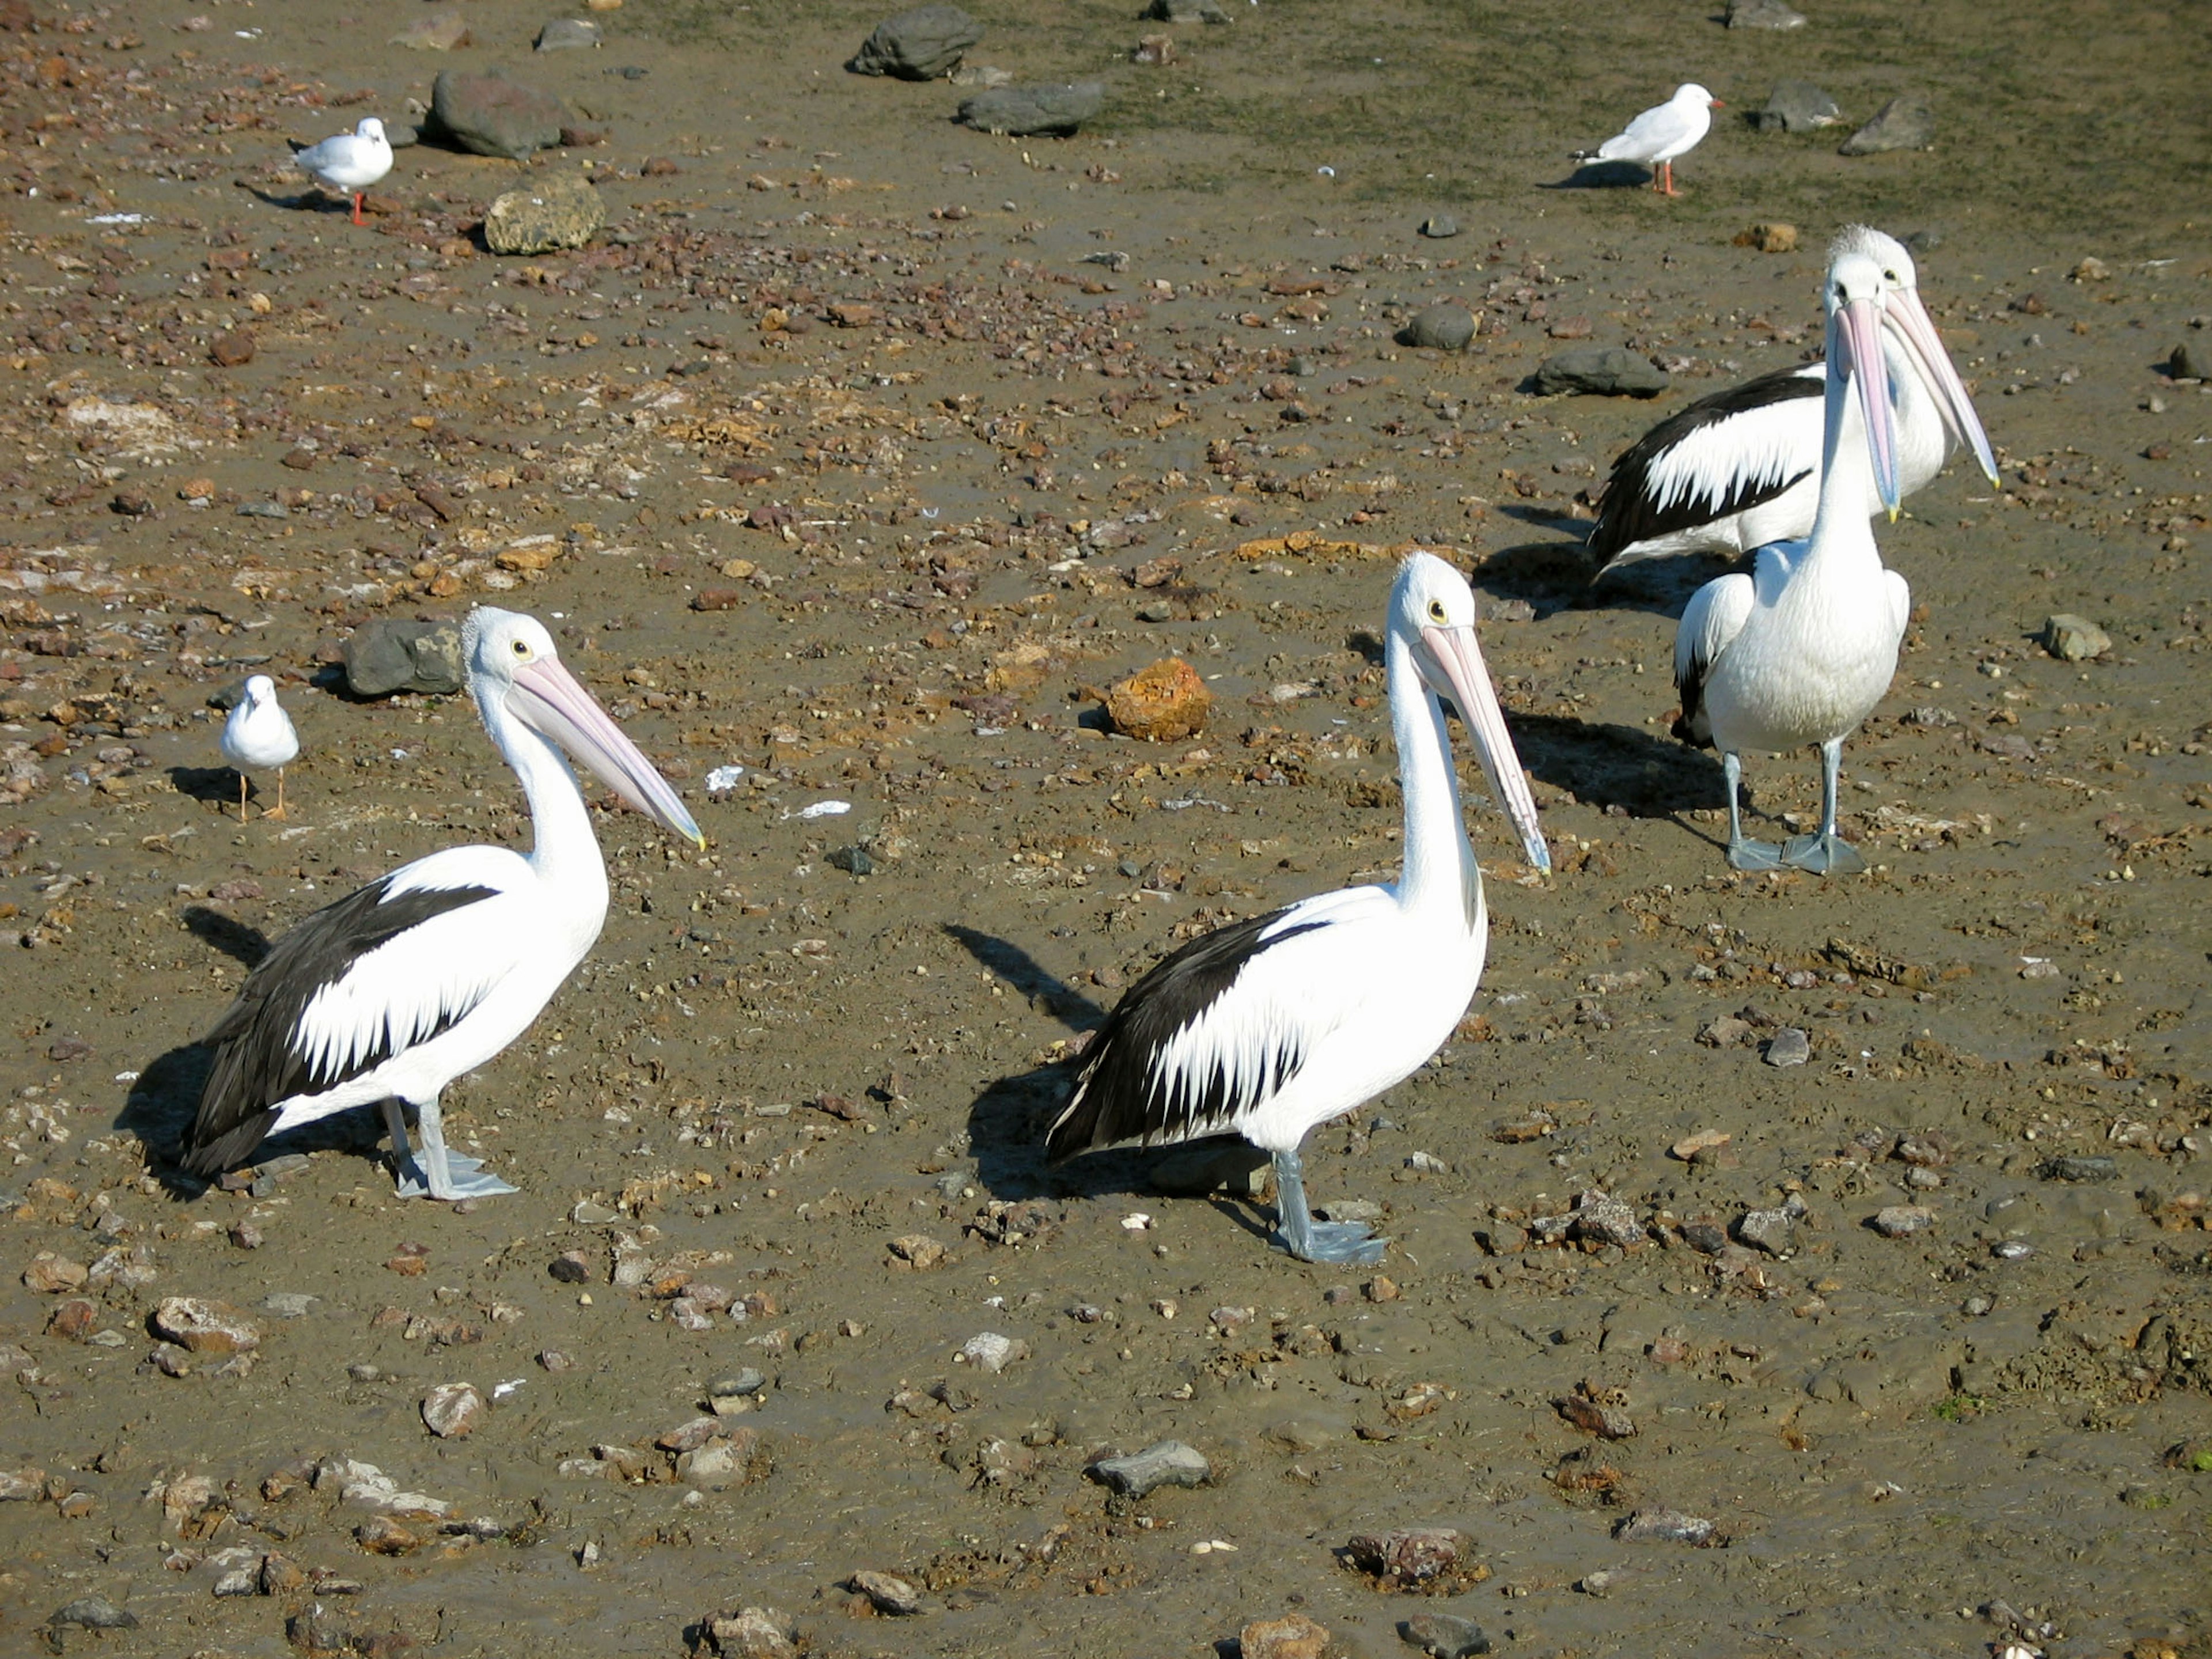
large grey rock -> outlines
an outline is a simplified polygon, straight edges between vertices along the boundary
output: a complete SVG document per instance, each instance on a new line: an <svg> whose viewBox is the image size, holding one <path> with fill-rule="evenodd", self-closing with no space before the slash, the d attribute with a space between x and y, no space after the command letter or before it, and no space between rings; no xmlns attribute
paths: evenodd
<svg viewBox="0 0 2212 1659"><path fill-rule="evenodd" d="M1105 89L1102 82L995 87L963 101L958 109L958 120L981 131L1010 136L1073 135L1084 121L1097 114L1104 103Z"/></svg>
<svg viewBox="0 0 2212 1659"><path fill-rule="evenodd" d="M544 25L535 42L535 50L541 52L573 49L598 48L602 43L602 33L599 24L592 21L571 18L551 21Z"/></svg>
<svg viewBox="0 0 2212 1659"><path fill-rule="evenodd" d="M477 73L447 70L438 76L433 88L431 125L461 148L477 154L521 160L540 149L558 146L562 127L572 124L572 118L560 99L492 71Z"/></svg>
<svg viewBox="0 0 2212 1659"><path fill-rule="evenodd" d="M1753 113L1752 123L1761 131L1782 131L1798 134L1842 122L1840 107L1831 96L1812 83L1797 79L1778 82L1764 108Z"/></svg>
<svg viewBox="0 0 2212 1659"><path fill-rule="evenodd" d="M2048 617L2042 633L2042 641L2050 655L2070 662L2094 659L2110 651L2112 642L2108 633L2091 621L2075 613L2059 613Z"/></svg>
<svg viewBox="0 0 2212 1659"><path fill-rule="evenodd" d="M1908 95L1890 100L1871 119L1848 137L1838 149L1840 154L1851 156L1903 149L1925 149L1932 145L1935 131L1935 116L1931 107L1922 99Z"/></svg>
<svg viewBox="0 0 2212 1659"><path fill-rule="evenodd" d="M1803 27L1806 18L1780 0L1730 0L1726 16L1726 25L1729 29L1748 28L1781 31Z"/></svg>
<svg viewBox="0 0 2212 1659"><path fill-rule="evenodd" d="M1583 346L1562 352L1545 361L1534 373L1534 390L1541 395L1573 392L1650 397L1667 389L1668 376L1648 358L1620 347Z"/></svg>
<svg viewBox="0 0 2212 1659"><path fill-rule="evenodd" d="M906 12L880 22L845 67L854 73L926 81L948 75L958 66L965 52L982 38L983 27L958 6L933 3Z"/></svg>
<svg viewBox="0 0 2212 1659"><path fill-rule="evenodd" d="M605 222L605 206L596 188L580 173L563 171L550 173L528 187L503 192L488 208L483 225L487 246L496 254L534 254L583 246Z"/></svg>
<svg viewBox="0 0 2212 1659"><path fill-rule="evenodd" d="M1100 1460L1090 1466L1087 1473L1122 1496L1139 1499L1163 1486L1200 1486L1211 1478L1209 1460L1194 1448L1179 1441L1163 1441L1132 1455Z"/></svg>
<svg viewBox="0 0 2212 1659"><path fill-rule="evenodd" d="M1218 0L1152 0L1141 15L1142 20L1179 23L1199 22L1212 24L1227 24L1233 21L1231 15Z"/></svg>
<svg viewBox="0 0 2212 1659"><path fill-rule="evenodd" d="M382 618L357 629L344 647L344 665L349 690L357 697L380 697L403 690L434 694L456 693L465 683L459 623L452 621L429 622Z"/></svg>
<svg viewBox="0 0 2212 1659"><path fill-rule="evenodd" d="M2212 342L2195 342L2185 341L2174 348L2169 364L2169 372L2176 380L2191 380L2212 381Z"/></svg>
<svg viewBox="0 0 2212 1659"><path fill-rule="evenodd" d="M1455 351L1466 348L1478 331L1478 319L1467 307L1452 301L1438 301L1423 308L1413 317L1397 336L1401 343L1409 346Z"/></svg>

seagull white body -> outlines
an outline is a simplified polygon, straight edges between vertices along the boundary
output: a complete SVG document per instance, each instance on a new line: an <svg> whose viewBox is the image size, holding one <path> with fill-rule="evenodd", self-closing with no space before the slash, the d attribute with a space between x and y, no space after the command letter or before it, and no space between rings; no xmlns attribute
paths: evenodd
<svg viewBox="0 0 2212 1659"><path fill-rule="evenodd" d="M1893 507L1897 495L1893 432L1878 337L1885 291L1875 261L1847 250L1831 259L1826 286L1828 362L1823 484L1811 537L1760 549L1752 573L1732 573L1707 584L1693 597L1677 630L1674 671L1682 707L1674 733L1692 742L1709 741L1723 753L1729 793L1730 863L1739 869L1770 869L1785 864L1821 873L1846 873L1864 865L1836 833L1836 793L1841 745L1889 689L1911 607L1905 579L1884 568L1863 502L1862 474L1872 476L1881 498ZM1794 838L1779 849L1743 838L1739 815L1740 754L1785 751L1820 744L1825 766L1822 824L1819 834Z"/></svg>
<svg viewBox="0 0 2212 1659"><path fill-rule="evenodd" d="M216 1054L185 1148L186 1168L210 1176L244 1161L264 1137L361 1105L383 1104L404 1196L470 1197L514 1190L445 1148L438 1097L447 1084L495 1057L529 1026L599 938L609 901L605 872L585 798L561 750L566 750L655 822L703 846L698 830L671 787L559 663L551 636L534 618L486 607L471 615L464 636L471 688L488 732L520 781L532 812L536 842L528 855L485 845L453 848L416 861L306 919L276 944L208 1039ZM418 1170L407 1146L403 1103L418 1111L424 1157Z"/></svg>
<svg viewBox="0 0 2212 1659"><path fill-rule="evenodd" d="M1550 867L1534 809L1475 640L1474 595L1456 572L1433 555L1413 553L1393 585L1386 636L1386 668L1404 799L1404 867L1397 883L1330 892L1202 937L1159 963L1126 994L1091 1045L1073 1096L1047 1135L1053 1158L1127 1140L1156 1146L1232 1131L1273 1155L1279 1191L1279 1243L1304 1259L1372 1262L1384 1247L1357 1225L1314 1224L1306 1207L1298 1147L1313 1127L1352 1109L1411 1074L1449 1037L1476 988L1486 956L1486 910L1481 878L1467 836L1440 696L1449 696L1465 719L1492 789L1533 866Z"/></svg>
<svg viewBox="0 0 2212 1659"><path fill-rule="evenodd" d="M1575 152L1576 161L1626 161L1652 165L1655 168L1654 188L1663 194L1674 195L1670 163L1700 143L1710 131L1712 108L1722 104L1706 88L1694 82L1680 85L1668 102L1640 112L1624 130L1590 151Z"/></svg>
<svg viewBox="0 0 2212 1659"><path fill-rule="evenodd" d="M279 702L272 678L258 674L247 678L239 702L231 708L220 738L221 751L240 774L240 822L246 817L247 773L275 769L278 775L278 804L264 816L282 818L287 816L283 802L283 769L298 756L299 744L294 726Z"/></svg>
<svg viewBox="0 0 2212 1659"><path fill-rule="evenodd" d="M1816 362L1771 374L1700 400L1656 425L1615 461L1587 546L1606 562L1598 574L1643 559L1697 550L1740 555L1773 542L1808 537L1820 498L1826 364ZM1844 231L1838 247L1866 253L1881 265L1887 293L1881 341L1896 422L1898 483L1900 497L1914 494L1942 471L1956 441L1965 441L1992 483L1998 474L1988 437L1917 289L1917 272L1908 250L1882 232L1862 225ZM1862 501L1868 517L1884 510L1869 473L1863 478Z"/></svg>
<svg viewBox="0 0 2212 1659"><path fill-rule="evenodd" d="M361 119L353 133L337 134L295 153L294 163L327 191L352 198L354 223L362 223L362 202L365 191L391 172L394 155L380 118L372 117Z"/></svg>

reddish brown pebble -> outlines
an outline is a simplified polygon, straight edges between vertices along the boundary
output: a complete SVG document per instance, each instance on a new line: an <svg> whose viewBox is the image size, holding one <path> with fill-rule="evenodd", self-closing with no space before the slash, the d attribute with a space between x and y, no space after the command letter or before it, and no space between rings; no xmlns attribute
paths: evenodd
<svg viewBox="0 0 2212 1659"><path fill-rule="evenodd" d="M1385 1303L1397 1300L1402 1293L1395 1282L1386 1276L1378 1275L1363 1286L1364 1294L1371 1303Z"/></svg>
<svg viewBox="0 0 2212 1659"><path fill-rule="evenodd" d="M416 1533L389 1516L377 1515L368 1517L355 1528L354 1535L362 1547L372 1553L391 1556L403 1555L419 1548L423 1541Z"/></svg>
<svg viewBox="0 0 2212 1659"><path fill-rule="evenodd" d="M1176 741L1202 731L1213 698L1194 668L1178 657L1157 661L1111 687L1106 695L1106 709L1115 729L1132 737L1155 742Z"/></svg>
<svg viewBox="0 0 2212 1659"><path fill-rule="evenodd" d="M1322 1659L1331 1638L1328 1628L1302 1614L1292 1614L1279 1619L1254 1621L1244 1626L1239 1634L1239 1650L1243 1659Z"/></svg>
<svg viewBox="0 0 2212 1659"><path fill-rule="evenodd" d="M740 608L747 599L743 589L715 587L699 590L690 602L692 611L704 612L724 611Z"/></svg>
<svg viewBox="0 0 2212 1659"><path fill-rule="evenodd" d="M265 1237L260 1226L249 1221L241 1221L233 1225L228 1233L229 1241L237 1248L243 1249L257 1249L265 1242Z"/></svg>
<svg viewBox="0 0 2212 1659"><path fill-rule="evenodd" d="M27 1288L37 1292L50 1294L64 1293L81 1288L87 1280L88 1270L82 1264L49 1251L41 1251L33 1256L21 1275L21 1281Z"/></svg>
<svg viewBox="0 0 2212 1659"><path fill-rule="evenodd" d="M1346 1549L1355 1565L1372 1575L1393 1577L1401 1583L1417 1583L1432 1577L1456 1565L1462 1553L1462 1535L1454 1528L1420 1528L1396 1530L1383 1534L1355 1535L1347 1540Z"/></svg>
<svg viewBox="0 0 2212 1659"><path fill-rule="evenodd" d="M465 1437L480 1424L487 1408L483 1398L473 1386L466 1382L444 1383L431 1389L422 1402L421 1413L428 1429L439 1438Z"/></svg>
<svg viewBox="0 0 2212 1659"><path fill-rule="evenodd" d="M233 331L216 335L210 344L210 357L218 366L227 368L243 366L252 362L256 353L257 346L254 336L245 331Z"/></svg>
<svg viewBox="0 0 2212 1659"><path fill-rule="evenodd" d="M64 1340L81 1342L92 1334L98 1322L99 1310L95 1304L83 1297L71 1297L55 1305L46 1325L46 1334Z"/></svg>

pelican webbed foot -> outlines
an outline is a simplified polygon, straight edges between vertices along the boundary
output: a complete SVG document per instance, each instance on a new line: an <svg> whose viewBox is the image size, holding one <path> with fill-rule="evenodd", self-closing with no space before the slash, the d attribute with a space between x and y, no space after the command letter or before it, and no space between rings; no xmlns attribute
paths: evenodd
<svg viewBox="0 0 2212 1659"><path fill-rule="evenodd" d="M1731 867L1742 872L1761 872L1776 870L1784 867L1785 861L1784 849L1771 843L1738 837L1730 841L1727 851L1728 860Z"/></svg>
<svg viewBox="0 0 2212 1659"><path fill-rule="evenodd" d="M1364 1224L1318 1222L1313 1218L1304 1194L1301 1156L1295 1150L1272 1155L1277 1188L1278 1225L1272 1242L1293 1256L1310 1262L1370 1267L1384 1261L1389 1240L1376 1237Z"/></svg>
<svg viewBox="0 0 2212 1659"><path fill-rule="evenodd" d="M1781 848L1781 862L1790 866L1819 875L1840 876L1863 872L1868 867L1864 858L1850 844L1832 832L1792 837Z"/></svg>

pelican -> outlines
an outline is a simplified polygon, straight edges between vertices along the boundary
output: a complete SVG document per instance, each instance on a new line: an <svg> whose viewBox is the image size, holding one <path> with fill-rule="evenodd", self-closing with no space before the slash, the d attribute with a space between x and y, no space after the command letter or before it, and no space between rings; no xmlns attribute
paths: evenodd
<svg viewBox="0 0 2212 1659"><path fill-rule="evenodd" d="M1476 600L1464 580L1439 557L1416 551L1402 563L1390 593L1384 658L1404 801L1403 871L1396 884L1335 890L1211 933L1160 962L1125 994L1094 1040L1070 1101L1048 1130L1047 1152L1054 1161L1117 1141L1160 1145L1234 1131L1271 1154L1278 1191L1278 1244L1305 1261L1365 1264L1381 1261L1386 1244L1357 1223L1316 1224L1306 1206L1299 1147L1309 1131L1402 1081L1449 1036L1474 994L1484 962L1487 929L1483 884L1464 826L1441 699L1449 697L1466 722L1494 795L1520 836L1528 862L1542 871L1551 867L1532 800L1476 641Z"/></svg>
<svg viewBox="0 0 2212 1659"><path fill-rule="evenodd" d="M335 135L311 146L295 149L293 163L331 193L351 198L353 223L363 225L362 202L367 189L384 178L393 166L393 153L380 118L371 117L362 119L353 132Z"/></svg>
<svg viewBox="0 0 2212 1659"><path fill-rule="evenodd" d="M1702 550L1739 555L1774 541L1802 539L1810 532L1820 496L1826 367L1815 362L1771 373L1700 400L1655 426L1615 461L1586 547L1606 560L1597 576L1649 557ZM1989 439L1917 290L1915 263L1900 242L1872 227L1855 226L1844 229L1836 246L1865 254L1881 265L1886 295L1881 342L1895 415L1899 495L1910 495L1932 480L1946 464L1954 442L1966 442L1992 483L1998 473ZM1882 510L1869 477L1863 488L1868 516Z"/></svg>
<svg viewBox="0 0 2212 1659"><path fill-rule="evenodd" d="M1671 177L1671 161L1696 147L1711 130L1711 109L1726 106L1699 84L1683 83L1667 102L1643 112L1621 131L1592 150L1573 152L1571 158L1579 162L1593 161L1628 161L1654 165L1653 189L1666 196L1678 196Z"/></svg>
<svg viewBox="0 0 2212 1659"><path fill-rule="evenodd" d="M248 772L276 768L279 793L276 807L264 811L264 817L282 820L287 817L284 799L284 768L299 755L299 744L293 724L277 700L274 680L267 675L253 675L246 681L241 696L227 718L220 739L221 750L239 774L241 823L246 819Z"/></svg>
<svg viewBox="0 0 2212 1659"><path fill-rule="evenodd" d="M493 1059L526 1030L598 939L609 902L605 872L584 796L562 750L642 813L702 848L705 840L672 787L559 661L552 636L535 617L483 606L471 614L462 636L471 690L489 735L520 779L532 813L536 842L529 855L484 845L447 849L411 863L310 915L276 943L209 1036L215 1059L184 1147L186 1169L209 1176L246 1161L264 1137L357 1106L382 1103L401 1195L458 1200L517 1190L446 1147L439 1098L447 1083ZM409 1146L403 1103L416 1109L422 1145L419 1164Z"/></svg>
<svg viewBox="0 0 2212 1659"><path fill-rule="evenodd" d="M1704 586L1691 599L1675 635L1675 677L1681 702L1674 735L1722 750L1728 794L1729 864L1742 871L1790 866L1817 873L1844 874L1864 869L1863 859L1837 835L1837 788L1842 744L1888 690L1911 607L1905 580L1884 567L1863 505L1861 476L1869 467L1877 495L1894 517L1899 484L1888 376L1881 371L1881 315L1887 295L1878 263L1848 246L1832 253L1823 300L1827 316L1821 485L1810 538L1759 549L1753 573L1733 572ZM1786 751L1817 743L1823 762L1822 818L1818 834L1794 837L1781 847L1745 840L1740 820L1741 750Z"/></svg>

